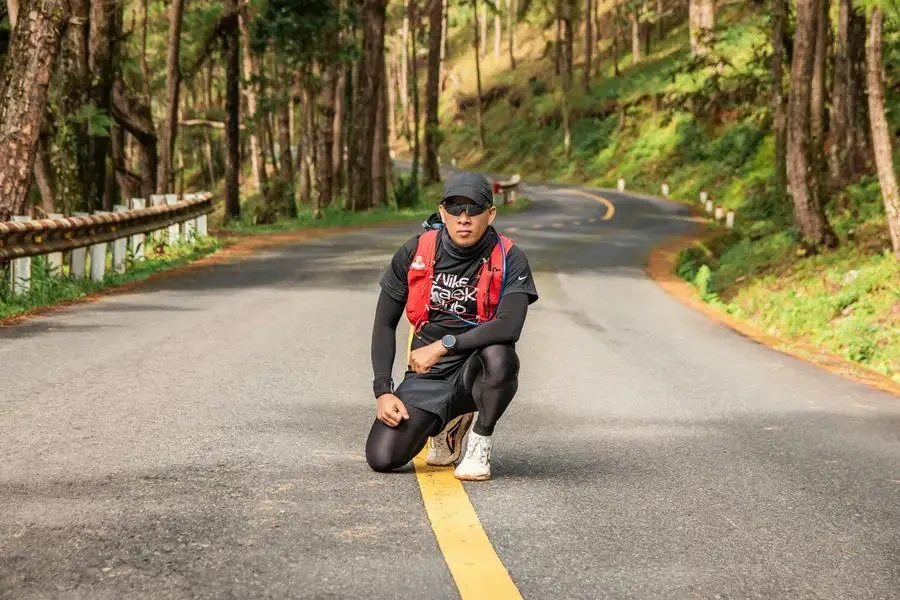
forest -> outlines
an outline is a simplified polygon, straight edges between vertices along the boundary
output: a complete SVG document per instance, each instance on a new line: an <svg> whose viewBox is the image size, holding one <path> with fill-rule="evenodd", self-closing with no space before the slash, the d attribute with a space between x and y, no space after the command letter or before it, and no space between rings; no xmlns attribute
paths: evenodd
<svg viewBox="0 0 900 600"><path fill-rule="evenodd" d="M0 56L3 60L0 109L0 221L31 206L46 212L108 209L120 198L203 189L222 190L224 219L236 219L249 204L255 223L296 217L299 209L319 213L333 204L351 212L416 201L420 184L438 181L442 142L453 144L453 124L462 120L478 125L474 143L484 151L515 134L486 125L484 112L508 91L518 63L552 65L553 70L527 80L532 87L552 88L550 113L539 118L540 128L561 131L552 142L573 165L573 131L583 132L599 116L616 115L616 128L623 127L639 103L650 99L657 114L687 106L695 120L717 121L752 111L773 136L774 155L767 195L791 204L793 221L806 248L833 247L839 243L824 209L830 193L871 174L877 174L893 248L900 253L900 213L892 144L897 132L885 115L898 80L884 66L895 60L896 44L885 44L885 22L893 32L897 4L886 0L777 0L738 2L683 0L488 1L260 0L216 2L177 0L7 0L0 17ZM635 70L679 27L688 35L689 52L650 74L668 77L691 75L695 85L635 96L632 91L649 72ZM749 10L769 30L742 69L716 45L743 26ZM537 28L545 42L540 55L516 47L516 39ZM393 173L390 155L395 150L413 159L412 178L404 179ZM506 62L494 78L481 72L491 44L495 62ZM474 56L474 73L448 67L451 59ZM626 85L609 86L605 69Z"/></svg>

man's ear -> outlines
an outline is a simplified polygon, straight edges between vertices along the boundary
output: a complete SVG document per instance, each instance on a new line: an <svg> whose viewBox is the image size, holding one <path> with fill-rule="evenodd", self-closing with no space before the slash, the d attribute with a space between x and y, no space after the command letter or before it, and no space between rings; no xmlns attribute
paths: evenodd
<svg viewBox="0 0 900 600"><path fill-rule="evenodd" d="M489 225L493 223L495 219L497 211L496 206L492 206L489 210L489 221L488 223Z"/></svg>
<svg viewBox="0 0 900 600"><path fill-rule="evenodd" d="M443 205L439 205L438 210L442 223L446 224L446 213L444 208Z"/></svg>

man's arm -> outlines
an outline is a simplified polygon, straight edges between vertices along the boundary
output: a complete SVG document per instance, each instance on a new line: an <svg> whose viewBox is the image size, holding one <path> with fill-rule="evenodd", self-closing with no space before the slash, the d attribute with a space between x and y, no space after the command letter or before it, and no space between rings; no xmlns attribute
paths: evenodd
<svg viewBox="0 0 900 600"><path fill-rule="evenodd" d="M509 344L517 342L523 328L530 299L526 293L510 293L503 296L497 308L497 312L494 319L457 336L457 342L455 351L466 352L496 344Z"/></svg>
<svg viewBox="0 0 900 600"><path fill-rule="evenodd" d="M371 344L371 357L374 373L373 390L376 398L386 393L392 393L392 369L396 351L396 329L404 310L405 304L394 299L382 290L379 296L374 321Z"/></svg>

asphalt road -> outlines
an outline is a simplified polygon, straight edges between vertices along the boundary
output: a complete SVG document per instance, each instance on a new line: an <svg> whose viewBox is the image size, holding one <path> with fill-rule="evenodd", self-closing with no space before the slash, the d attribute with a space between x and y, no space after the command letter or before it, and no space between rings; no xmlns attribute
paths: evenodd
<svg viewBox="0 0 900 600"><path fill-rule="evenodd" d="M372 473L363 462L364 440L374 416L369 345L378 278L394 250L418 228L412 225L296 244L35 319L0 333L0 598L459 598L426 514L413 467L388 475ZM758 345L674 301L643 274L642 263L649 245L690 228L682 206L609 193L616 216L604 222L605 205L554 187L530 186L533 208L496 223L524 248L536 273L541 300L532 307L519 348L522 366L519 394L496 430L492 482L464 484L486 533L524 598L900 598L900 401Z"/></svg>

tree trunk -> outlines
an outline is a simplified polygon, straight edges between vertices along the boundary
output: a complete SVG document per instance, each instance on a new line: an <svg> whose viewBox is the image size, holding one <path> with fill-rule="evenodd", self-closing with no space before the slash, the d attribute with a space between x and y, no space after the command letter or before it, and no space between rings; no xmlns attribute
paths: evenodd
<svg viewBox="0 0 900 600"><path fill-rule="evenodd" d="M359 59L358 84L355 90L355 107L352 132L350 137L349 190L350 203L353 210L367 210L371 205L371 171L374 130L376 117L377 97L382 70L378 70L383 61L385 16L387 0L364 0L361 21L364 25L362 45L362 54Z"/></svg>
<svg viewBox="0 0 900 600"><path fill-rule="evenodd" d="M19 9L19 0L7 0L7 7L11 30L14 30L17 22L17 18Z"/></svg>
<svg viewBox="0 0 900 600"><path fill-rule="evenodd" d="M874 146L871 137L871 130L867 89L866 49L867 31L866 17L858 9L850 15L850 67L851 107L850 112L851 124L852 146L850 166L853 176L870 172L875 160L874 155Z"/></svg>
<svg viewBox="0 0 900 600"><path fill-rule="evenodd" d="M656 16L657 32L658 42L662 42L664 39L665 30L664 32L664 17L663 19L664 11L663 0L656 0Z"/></svg>
<svg viewBox="0 0 900 600"><path fill-rule="evenodd" d="M335 97L334 104L335 110L333 128L333 153L332 164L334 187L334 193L338 195L344 186L344 126L346 111L347 68L342 63L339 67L340 71L335 90Z"/></svg>
<svg viewBox="0 0 900 600"><path fill-rule="evenodd" d="M614 60L614 72L616 77L621 76L619 65L619 46L621 38L621 16L619 2L621 0L614 0L613 4L614 6L613 14L614 26L613 52Z"/></svg>
<svg viewBox="0 0 900 600"><path fill-rule="evenodd" d="M837 36L835 42L835 48L832 87L831 108L829 118L830 132L829 165L830 183L835 187L842 187L847 181L847 169L848 156L851 149L849 136L850 108L851 104L850 91L850 62L849 31L850 15L853 10L852 0L839 0Z"/></svg>
<svg viewBox="0 0 900 600"><path fill-rule="evenodd" d="M487 53L486 43L487 31L487 19L488 15L487 10L487 4L483 1L481 6L480 27L481 27L480 34L480 53L482 58L486 57Z"/></svg>
<svg viewBox="0 0 900 600"><path fill-rule="evenodd" d="M405 0L405 7L401 40L402 44L400 78L400 97L403 114L403 135L407 135L411 132L410 121L409 90L409 84L408 77L410 69L409 44L409 5L412 0Z"/></svg>
<svg viewBox="0 0 900 600"><path fill-rule="evenodd" d="M563 26L563 61L561 77L562 81L561 105L563 120L565 157L569 158L571 154L571 119L568 96L570 92L573 70L573 63L574 37L572 19L573 5L574 0L562 0L561 5L564 12L559 16Z"/></svg>
<svg viewBox="0 0 900 600"><path fill-rule="evenodd" d="M326 58L330 63L322 66L323 85L319 91L318 114L321 126L317 128L317 135L319 142L317 153L318 162L317 166L319 187L319 201L318 206L323 209L328 207L332 203L334 194L334 138L335 100L338 74L333 52L337 44L337 39L332 39L327 43Z"/></svg>
<svg viewBox="0 0 900 600"><path fill-rule="evenodd" d="M34 169L34 174L35 182L39 189L41 197L41 209L46 213L53 213L56 200L56 195L53 172L49 156L49 141L47 132L44 132L39 136L38 147L35 158Z"/></svg>
<svg viewBox="0 0 900 600"><path fill-rule="evenodd" d="M693 56L707 56L713 47L713 34L715 19L715 0L689 0L689 19L690 41Z"/></svg>
<svg viewBox="0 0 900 600"><path fill-rule="evenodd" d="M475 28L475 37L474 41L475 49L476 78L477 86L477 97L476 102L477 118L477 122L479 130L479 148L483 150L485 147L485 136L483 116L481 76L479 55L478 51L479 43L479 26L477 16L474 24ZM477 15L477 6L478 0L472 0L473 14Z"/></svg>
<svg viewBox="0 0 900 600"><path fill-rule="evenodd" d="M629 14L632 31L632 63L635 64L640 62L641 58L641 41L640 34L641 30L639 20L639 16L636 9Z"/></svg>
<svg viewBox="0 0 900 600"><path fill-rule="evenodd" d="M288 190L284 199L282 216L292 219L297 218L296 193L294 182L293 159L291 152L291 111L289 97L282 97L277 109L279 145L280 149L280 163L279 174L287 185ZM284 86L289 86L289 79L282 69L277 72L278 78Z"/></svg>
<svg viewBox="0 0 900 600"><path fill-rule="evenodd" d="M815 58L812 83L811 114L811 142L816 164L823 164L819 161L824 160L824 151L826 120L825 106L827 101L826 96L826 70L828 59L830 21L828 17L827 8L831 0L821 0L824 9L816 16L816 35Z"/></svg>
<svg viewBox="0 0 900 600"><path fill-rule="evenodd" d="M517 15L518 7L518 0L506 0L508 8L507 24L508 36L509 60L510 70L516 70L515 49L515 41L516 37L515 32L515 27L518 21Z"/></svg>
<svg viewBox="0 0 900 600"><path fill-rule="evenodd" d="M821 245L832 247L837 246L837 239L830 226L824 213L820 196L821 188L820 183L821 169L813 161L810 130L811 86L815 58L816 16L822 8L822 0L797 0L796 11L796 28L791 76L792 83L789 101L787 173L793 201L795 221L805 245L813 247Z"/></svg>
<svg viewBox="0 0 900 600"><path fill-rule="evenodd" d="M397 72L398 67L396 57L392 55L390 61L387 75L388 111L389 117L388 121L389 133L389 138L392 142L398 139L399 136L397 118L397 102L398 104L397 81L398 77Z"/></svg>
<svg viewBox="0 0 900 600"><path fill-rule="evenodd" d="M268 186L265 151L265 138L266 130L264 116L258 112L258 99L260 70L257 57L250 51L251 39L249 25L253 16L248 12L252 9L248 6L241 10L239 20L242 45L244 77L251 80L244 88L244 94L247 104L250 138L250 149L253 177L252 182L258 194L264 194Z"/></svg>
<svg viewBox="0 0 900 600"><path fill-rule="evenodd" d="M184 4L185 0L172 0L169 9L169 32L167 46L166 80L167 84L166 93L166 114L162 129L157 181L157 193L163 194L171 191L172 159L175 147L175 138L177 133L179 97L181 78L181 72L179 66L179 57Z"/></svg>
<svg viewBox="0 0 900 600"><path fill-rule="evenodd" d="M238 219L241 214L239 181L240 161L240 146L239 131L240 109L240 74L239 43L240 29L238 16L230 17L224 36L226 78L226 119L225 142L226 148L225 171L225 220ZM229 6L233 11L237 6L237 0L228 0Z"/></svg>
<svg viewBox="0 0 900 600"><path fill-rule="evenodd" d="M556 28L555 35L554 53L555 69L555 75L559 76L561 73L561 60L562 26L560 16L562 11L561 4L562 0L556 0L555 5L555 24Z"/></svg>
<svg viewBox="0 0 900 600"><path fill-rule="evenodd" d="M784 92L784 66L785 62L784 31L786 23L787 7L788 0L774 0L773 5L774 24L772 37L773 51L771 59L771 68L773 87L772 94L775 143L775 183L776 193L779 198L784 198L787 187L786 159L787 149L787 110Z"/></svg>
<svg viewBox="0 0 900 600"><path fill-rule="evenodd" d="M112 114L113 118L137 140L140 145L139 157L141 181L141 193L143 197L147 198L156 191L156 178L158 170L158 139L154 129L150 106L131 99L127 96L121 81L114 83Z"/></svg>
<svg viewBox="0 0 900 600"><path fill-rule="evenodd" d="M382 207L387 205L387 183L385 177L386 161L387 155L385 141L386 107L385 96L383 92L384 78L382 76L382 86L380 86L377 100L375 128L374 133L372 159L372 207ZM384 69L382 64L382 73Z"/></svg>
<svg viewBox="0 0 900 600"><path fill-rule="evenodd" d="M501 52L501 37L502 33L501 24L501 16L499 10L499 0L498 0L498 6L494 16L494 56L499 59Z"/></svg>
<svg viewBox="0 0 900 600"><path fill-rule="evenodd" d="M49 83L69 14L66 0L47 0L35 1L23 0L16 26L12 34L8 56L17 58L6 61L0 87L0 156L4 157L0 165L0 222L9 220L11 216L19 214L25 205L32 176L37 145L45 112Z"/></svg>
<svg viewBox="0 0 900 600"><path fill-rule="evenodd" d="M410 70L413 117L412 147L413 151L412 168L412 184L417 190L419 171L419 165L421 153L420 140L420 110L417 60L417 42L419 25L418 0L410 0L408 4L410 12L411 42L411 55Z"/></svg>
<svg viewBox="0 0 900 600"><path fill-rule="evenodd" d="M89 96L97 109L107 115L111 114L112 89L115 78L116 49L120 35L118 25L118 15L123 8L121 4L110 2L91 2L90 9L89 53L88 59L89 64L91 87ZM88 198L89 208L111 207L111 203L105 199L107 175L106 160L110 150L110 138L103 135L91 137L90 146L93 180L91 187L96 195L92 198ZM115 175L110 180L115 181Z"/></svg>
<svg viewBox="0 0 900 600"><path fill-rule="evenodd" d="M592 63L592 53L594 44L593 33L593 7L592 0L586 0L585 23L585 62L583 74L583 86L585 91L589 91Z"/></svg>
<svg viewBox="0 0 900 600"><path fill-rule="evenodd" d="M882 56L883 10L879 7L874 7L871 13L868 39L866 44L869 111L875 154L875 159L893 250L896 257L900 260L900 191L894 169L890 130L885 114L885 94L883 78L884 69Z"/></svg>
<svg viewBox="0 0 900 600"><path fill-rule="evenodd" d="M429 16L430 28L426 98L425 158L424 163L424 179L426 183L435 183L441 181L439 165L439 146L440 142L438 113L439 103L439 92L441 33L440 19L442 11L441 0L429 0Z"/></svg>
<svg viewBox="0 0 900 600"><path fill-rule="evenodd" d="M442 41L441 62L443 63L449 53L448 26L449 12L449 6L450 0L442 0Z"/></svg>

